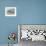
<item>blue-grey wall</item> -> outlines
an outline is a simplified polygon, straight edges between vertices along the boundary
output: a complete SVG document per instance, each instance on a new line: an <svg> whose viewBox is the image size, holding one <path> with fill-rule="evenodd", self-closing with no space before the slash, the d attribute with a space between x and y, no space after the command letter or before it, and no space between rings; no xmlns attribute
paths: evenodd
<svg viewBox="0 0 46 46"><path fill-rule="evenodd" d="M0 44L3 43L8 43L8 39L7 39L9 32L16 32L17 35L17 24L46 24L46 0L0 0ZM8 6L16 7L17 16L15 17L6 17L5 14L5 7L9 7ZM17 40L16 41L17 43Z"/></svg>

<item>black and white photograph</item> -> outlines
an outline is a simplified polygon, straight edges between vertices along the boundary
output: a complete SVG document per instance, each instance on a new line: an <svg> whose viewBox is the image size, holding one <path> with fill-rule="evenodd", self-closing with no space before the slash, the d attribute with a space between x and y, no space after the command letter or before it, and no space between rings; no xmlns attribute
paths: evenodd
<svg viewBox="0 0 46 46"><path fill-rule="evenodd" d="M5 16L16 16L16 7L5 7Z"/></svg>

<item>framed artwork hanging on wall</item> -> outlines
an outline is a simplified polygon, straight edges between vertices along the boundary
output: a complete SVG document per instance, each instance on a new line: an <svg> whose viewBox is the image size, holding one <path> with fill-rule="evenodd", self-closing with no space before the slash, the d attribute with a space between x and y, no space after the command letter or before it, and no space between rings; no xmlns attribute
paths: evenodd
<svg viewBox="0 0 46 46"><path fill-rule="evenodd" d="M5 16L16 16L16 7L5 7Z"/></svg>

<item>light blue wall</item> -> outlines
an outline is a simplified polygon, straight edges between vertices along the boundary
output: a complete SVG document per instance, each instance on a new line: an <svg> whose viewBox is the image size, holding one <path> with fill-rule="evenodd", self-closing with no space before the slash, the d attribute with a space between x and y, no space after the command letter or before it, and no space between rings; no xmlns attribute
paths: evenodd
<svg viewBox="0 0 46 46"><path fill-rule="evenodd" d="M7 37L10 31L11 32L17 32L17 24L46 24L46 0L2 0L4 1L1 0L0 3L0 44L3 43L8 43L8 41ZM15 17L6 17L5 14L5 7L7 7L8 6L15 6L17 9L17 16ZM17 43L17 40L16 41Z"/></svg>

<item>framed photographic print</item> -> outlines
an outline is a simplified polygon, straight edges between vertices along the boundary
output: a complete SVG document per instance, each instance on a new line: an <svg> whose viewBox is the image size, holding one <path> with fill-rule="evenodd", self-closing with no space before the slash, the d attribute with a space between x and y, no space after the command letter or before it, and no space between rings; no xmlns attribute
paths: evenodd
<svg viewBox="0 0 46 46"><path fill-rule="evenodd" d="M16 7L5 7L5 16L16 16Z"/></svg>

